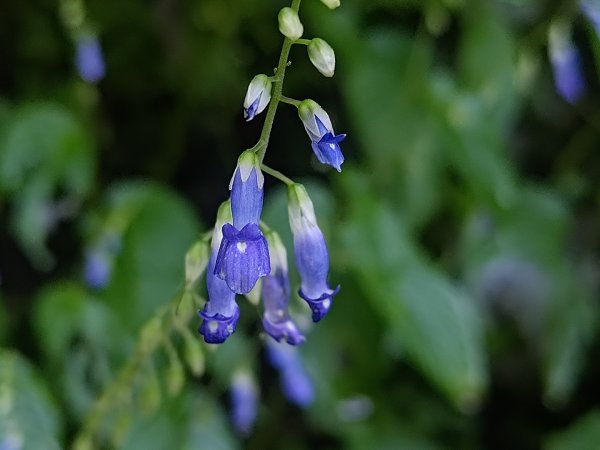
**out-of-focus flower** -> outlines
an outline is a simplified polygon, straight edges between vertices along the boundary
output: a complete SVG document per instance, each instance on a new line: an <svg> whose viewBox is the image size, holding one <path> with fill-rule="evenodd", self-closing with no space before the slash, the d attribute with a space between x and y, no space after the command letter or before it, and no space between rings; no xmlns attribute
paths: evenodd
<svg viewBox="0 0 600 450"><path fill-rule="evenodd" d="M327 280L329 265L329 259L328 252L324 237L317 223L313 205L303 185L295 183L288 187L288 212L290 225L293 235L296 264L301 280L301 287L298 294L308 303L312 311L312 318L314 322L320 321L328 312L331 306L333 296L337 294L340 288L330 289Z"/></svg>
<svg viewBox="0 0 600 450"><path fill-rule="evenodd" d="M105 65L101 46L97 36L88 34L79 36L76 45L75 64L78 72L82 79L89 83L95 84L105 76Z"/></svg>
<svg viewBox="0 0 600 450"><path fill-rule="evenodd" d="M271 273L263 279L262 292L262 296L265 310L264 311L262 323L266 332L277 341L285 341L291 345L297 345L302 343L306 340L296 325L289 316L288 307L290 292L288 274L287 255L286 250L277 233L273 231L267 231L266 236L269 245L271 262Z"/></svg>
<svg viewBox="0 0 600 450"><path fill-rule="evenodd" d="M287 399L291 402L301 407L308 407L314 400L314 386L304 367L297 348L283 343L277 343L272 341L268 341L266 346L268 359L272 366L280 372L280 379L282 391Z"/></svg>
<svg viewBox="0 0 600 450"><path fill-rule="evenodd" d="M585 80L581 65L581 59L579 51L572 41L569 26L563 23L555 23L550 27L549 34L549 53L550 59L553 69L555 85L558 92L564 99L570 103L576 102L581 96L585 90Z"/></svg>
<svg viewBox="0 0 600 450"><path fill-rule="evenodd" d="M202 319L199 332L207 343L222 343L234 332L239 316L239 308L235 300L235 293L228 287L226 282L216 276L214 270L218 252L222 239L222 228L225 223L231 221L231 215L230 202L228 201L222 204L219 209L215 226L213 231L211 247L211 255L209 261L207 275L207 282L208 300L203 309L199 314Z"/></svg>
<svg viewBox="0 0 600 450"><path fill-rule="evenodd" d="M301 102L298 108L299 116L311 141L311 146L317 158L321 163L329 165L333 167L339 172L341 172L341 166L344 160L339 143L345 139L346 135L344 134L335 135L329 115L313 100L308 99Z"/></svg>
<svg viewBox="0 0 600 450"><path fill-rule="evenodd" d="M258 406L259 395L258 388L251 374L245 370L238 370L233 376L230 387L231 419L235 429L242 435L248 435L252 430L256 421Z"/></svg>
<svg viewBox="0 0 600 450"><path fill-rule="evenodd" d="M222 230L223 237L216 261L214 272L220 279L224 280L232 291L239 294L245 294L251 291L259 278L270 273L270 263L267 243L258 225L263 203L263 190L264 178L260 169L258 158L253 151L247 150L240 157L231 184L231 207L233 218L233 225L228 223L224 224Z"/></svg>
<svg viewBox="0 0 600 450"><path fill-rule="evenodd" d="M328 8L333 10L334 9L340 6L340 0L321 0L322 3L325 4Z"/></svg>
<svg viewBox="0 0 600 450"><path fill-rule="evenodd" d="M599 38L600 38L600 1L596 0L582 0L580 3L581 10L590 22L594 28Z"/></svg>

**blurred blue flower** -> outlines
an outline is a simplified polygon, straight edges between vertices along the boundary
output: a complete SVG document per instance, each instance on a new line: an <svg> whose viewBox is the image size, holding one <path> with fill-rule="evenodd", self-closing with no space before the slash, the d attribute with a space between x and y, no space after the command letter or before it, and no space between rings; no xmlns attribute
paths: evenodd
<svg viewBox="0 0 600 450"><path fill-rule="evenodd" d="M304 342L305 338L296 325L289 316L288 307L290 291L288 275L287 256L286 250L277 233L273 231L269 231L266 236L270 248L271 268L271 273L263 279L262 290L262 297L265 308L262 321L265 331L277 341L285 341L291 345L297 345Z"/></svg>
<svg viewBox="0 0 600 450"><path fill-rule="evenodd" d="M281 387L285 397L291 402L301 407L308 407L314 400L314 386L304 367L297 347L290 346L284 343L277 343L272 341L268 341L266 347L268 359L271 365L280 372L280 377Z"/></svg>
<svg viewBox="0 0 600 450"><path fill-rule="evenodd" d="M105 73L105 65L99 40L95 35L83 35L78 38L76 45L75 64L78 72L82 79L89 83L96 83L104 77Z"/></svg>
<svg viewBox="0 0 600 450"><path fill-rule="evenodd" d="M570 38L570 30L565 24L555 24L550 27L549 38L549 53L554 75L554 80L557 91L564 99L570 103L576 102L581 96L585 90L585 80L582 68L579 51Z"/></svg>
<svg viewBox="0 0 600 450"><path fill-rule="evenodd" d="M328 114L315 102L309 99L301 102L298 108L298 112L307 133L311 141L311 146L317 158L321 163L329 165L333 167L339 172L341 172L341 166L344 162L344 158L339 143L345 139L346 135L344 134L335 135L331 121Z"/></svg>
<svg viewBox="0 0 600 450"><path fill-rule="evenodd" d="M600 39L600 2L597 0L582 0L580 4L581 9L584 14L590 22L594 28Z"/></svg>
<svg viewBox="0 0 600 450"><path fill-rule="evenodd" d="M226 282L230 289L236 293L243 294L250 292L260 277L267 275L270 271L269 253L267 243L259 227L260 216L262 211L264 178L260 170L258 159L254 151L245 151L240 157L231 184L231 208L233 220L233 226L229 223L224 224L222 230L223 238L218 253L214 270L215 275Z"/></svg>
<svg viewBox="0 0 600 450"><path fill-rule="evenodd" d="M331 306L333 296L339 292L340 286L332 290L327 283L329 267L329 259L328 252L324 237L317 223L313 205L304 187L299 184L293 184L288 187L288 215L294 239L294 245L296 264L301 280L301 286L299 294L308 304L312 311L312 318L314 322L320 321L328 312Z"/></svg>
<svg viewBox="0 0 600 450"><path fill-rule="evenodd" d="M243 371L239 371L234 374L230 387L231 420L237 432L243 435L248 435L252 431L257 415L259 397L257 386L250 373Z"/></svg>
<svg viewBox="0 0 600 450"><path fill-rule="evenodd" d="M86 285L93 289L101 289L107 286L110 280L112 271L112 259L105 250L97 248L89 251L85 254L84 271L84 276Z"/></svg>
<svg viewBox="0 0 600 450"><path fill-rule="evenodd" d="M217 277L214 273L218 250L221 244L222 238L221 228L224 223L231 220L230 202L228 201L222 204L219 209L215 226L213 231L211 247L211 255L209 261L207 275L207 282L208 300L203 310L199 312L202 322L199 329L199 333L204 337L205 342L214 344L219 343L223 343L235 330L237 322L239 318L239 308L235 300L236 294L229 289L226 282Z"/></svg>

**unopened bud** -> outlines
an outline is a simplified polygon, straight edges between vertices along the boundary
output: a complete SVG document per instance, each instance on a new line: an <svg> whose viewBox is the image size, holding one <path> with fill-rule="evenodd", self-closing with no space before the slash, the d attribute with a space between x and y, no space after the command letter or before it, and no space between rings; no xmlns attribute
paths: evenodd
<svg viewBox="0 0 600 450"><path fill-rule="evenodd" d="M302 36L303 32L303 26L296 11L289 7L285 7L280 10L278 17L279 25L279 29L282 34L293 41L298 40Z"/></svg>
<svg viewBox="0 0 600 450"><path fill-rule="evenodd" d="M308 50L308 56L312 63L320 73L327 77L331 77L334 75L335 67L335 53L331 46L325 41L319 38L313 38L307 48Z"/></svg>

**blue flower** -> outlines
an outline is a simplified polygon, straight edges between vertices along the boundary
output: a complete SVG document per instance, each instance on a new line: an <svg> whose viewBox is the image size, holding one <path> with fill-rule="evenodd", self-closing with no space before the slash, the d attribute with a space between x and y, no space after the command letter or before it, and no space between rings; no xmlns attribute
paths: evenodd
<svg viewBox="0 0 600 450"><path fill-rule="evenodd" d="M259 167L257 156L251 151L246 151L241 155L231 183L231 207L233 218L233 224L225 223L222 228L223 238L218 253L214 270L214 274L226 282L232 291L239 294L245 294L251 291L259 278L270 273L270 263L267 243L258 225L262 208L264 179Z"/></svg>
<svg viewBox="0 0 600 450"><path fill-rule="evenodd" d="M221 230L223 223L231 220L230 203L228 201L223 203L219 209L216 223L213 232L211 248L211 255L209 261L207 275L207 282L208 300L203 310L199 312L202 322L199 329L199 333L204 336L205 342L214 344L224 342L235 330L236 325L239 318L239 308L235 300L236 294L229 289L226 282L217 277L214 273L218 250L221 244L223 236Z"/></svg>
<svg viewBox="0 0 600 450"><path fill-rule="evenodd" d="M95 249L87 252L85 257L84 276L86 285L93 289L101 289L107 286L110 280L112 271L112 260L107 253L99 249Z"/></svg>
<svg viewBox="0 0 600 450"><path fill-rule="evenodd" d="M339 143L345 139L346 135L344 134L335 135L329 115L313 100L303 100L298 107L298 112L307 133L311 141L311 146L317 158L321 163L329 165L333 167L339 172L341 172L341 166L344 162L344 158Z"/></svg>
<svg viewBox="0 0 600 450"><path fill-rule="evenodd" d="M314 386L304 367L297 348L286 344L269 341L266 346L268 359L272 366L280 372L280 381L282 390L286 398L293 403L301 407L308 407L314 400Z"/></svg>
<svg viewBox="0 0 600 450"><path fill-rule="evenodd" d="M294 245L296 264L301 280L301 286L299 294L308 304L312 311L312 318L314 322L320 321L328 312L331 306L333 296L339 292L340 286L332 290L327 283L329 264L328 252L324 237L317 223L313 205L304 187L299 184L293 184L288 187L288 210L290 225L294 238Z"/></svg>
<svg viewBox="0 0 600 450"><path fill-rule="evenodd" d="M82 79L89 83L96 83L104 77L105 73L105 66L101 47L98 38L93 35L81 35L77 41L76 45L75 64L78 72Z"/></svg>
<svg viewBox="0 0 600 450"><path fill-rule="evenodd" d="M290 317L288 310L289 297L290 293L286 250L277 233L270 231L267 234L267 240L270 248L271 266L272 272L263 279L262 290L262 297L265 308L262 321L265 331L277 341L285 341L291 345L297 345L304 342L305 338Z"/></svg>
<svg viewBox="0 0 600 450"><path fill-rule="evenodd" d="M580 4L581 9L584 14L591 23L595 30L599 38L600 36L600 3L596 0L582 0Z"/></svg>
<svg viewBox="0 0 600 450"><path fill-rule="evenodd" d="M258 389L250 373L240 370L233 375L230 389L231 419L236 430L243 435L248 435L252 430L257 417L258 401Z"/></svg>
<svg viewBox="0 0 600 450"><path fill-rule="evenodd" d="M243 107L244 107L244 117L247 121L251 121L256 115L261 113L266 107L270 101L272 85L271 80L267 75L259 74L254 77L248 87Z"/></svg>
<svg viewBox="0 0 600 450"><path fill-rule="evenodd" d="M581 59L579 51L570 38L570 31L567 25L562 24L555 24L550 28L549 37L549 52L554 74L555 85L558 92L564 99L570 103L576 102L585 91L585 80L581 64Z"/></svg>

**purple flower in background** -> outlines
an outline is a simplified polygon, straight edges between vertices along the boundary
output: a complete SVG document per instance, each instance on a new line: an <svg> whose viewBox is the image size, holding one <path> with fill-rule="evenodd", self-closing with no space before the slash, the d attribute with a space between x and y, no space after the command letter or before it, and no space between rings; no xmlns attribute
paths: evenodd
<svg viewBox="0 0 600 450"><path fill-rule="evenodd" d="M304 367L297 347L290 346L284 343L276 343L272 341L268 341L266 347L268 359L271 365L280 372L280 379L282 391L287 399L293 403L301 407L308 407L314 400L314 386Z"/></svg>
<svg viewBox="0 0 600 450"><path fill-rule="evenodd" d="M84 267L84 276L86 285L93 289L101 289L107 286L111 278L112 266L112 261L109 255L101 249L94 249L86 252Z"/></svg>
<svg viewBox="0 0 600 450"><path fill-rule="evenodd" d="M231 184L231 208L233 219L233 224L228 223L224 224L222 229L223 237L218 253L214 270L214 274L226 282L232 291L239 294L245 294L251 291L259 278L270 273L270 263L267 243L259 227L260 215L262 210L264 178L259 166L258 158L253 151L247 150L240 157Z"/></svg>
<svg viewBox="0 0 600 450"><path fill-rule="evenodd" d="M222 234L221 230L224 223L231 220L230 202L226 201L220 207L217 216L217 220L213 231L211 247L211 253L208 266L207 277L207 282L208 300L203 310L199 312L202 322L199 329L199 333L204 337L205 342L215 344L224 342L235 330L237 322L239 318L239 308L235 300L236 294L229 289L226 282L217 277L214 272L217 257L217 253L222 241Z"/></svg>
<svg viewBox="0 0 600 450"><path fill-rule="evenodd" d="M95 84L105 76L105 66L100 43L98 39L95 35L83 35L78 38L76 45L75 64L78 72L82 79L89 83Z"/></svg>
<svg viewBox="0 0 600 450"><path fill-rule="evenodd" d="M550 27L549 36L549 55L553 70L555 85L558 92L564 99L570 103L576 102L581 96L585 90L585 80L581 64L581 57L577 48L571 40L569 27L565 24L559 23Z"/></svg>
<svg viewBox="0 0 600 450"><path fill-rule="evenodd" d="M321 163L329 165L333 167L339 172L341 172L341 166L344 160L339 143L345 139L346 135L344 134L335 135L329 115L313 100L303 100L298 107L298 112L307 133L311 141L311 146L317 158Z"/></svg>
<svg viewBox="0 0 600 450"><path fill-rule="evenodd" d="M580 3L581 10L590 22L594 28L599 38L600 38L600 1L596 0L582 0Z"/></svg>
<svg viewBox="0 0 600 450"><path fill-rule="evenodd" d="M230 387L230 401L231 409L230 416L235 429L242 435L248 435L252 430L257 417L258 401L258 388L250 373L243 371L239 371L234 374Z"/></svg>
<svg viewBox="0 0 600 450"><path fill-rule="evenodd" d="M289 316L288 307L290 292L288 274L287 255L286 250L277 233L273 231L269 231L266 236L270 250L271 266L271 273L263 279L262 290L262 297L264 305L264 310L262 323L266 332L277 341L285 341L291 345L297 345L304 342L305 338L296 325Z"/></svg>
<svg viewBox="0 0 600 450"><path fill-rule="evenodd" d="M331 306L333 296L337 294L340 288L331 289L327 282L329 266L329 259L328 252L324 237L317 223L313 205L304 187L299 184L293 184L288 187L288 212L290 225L294 238L294 247L296 264L301 280L300 297L306 301L312 310L312 318L314 322L320 321L328 312Z"/></svg>

